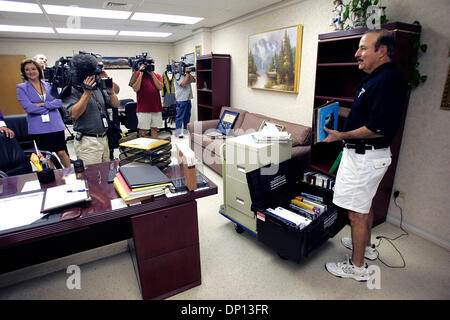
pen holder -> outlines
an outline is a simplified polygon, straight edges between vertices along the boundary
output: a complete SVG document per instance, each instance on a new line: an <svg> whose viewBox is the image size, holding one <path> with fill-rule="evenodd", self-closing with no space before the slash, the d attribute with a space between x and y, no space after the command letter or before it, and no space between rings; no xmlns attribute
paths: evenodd
<svg viewBox="0 0 450 320"><path fill-rule="evenodd" d="M40 183L45 184L55 181L54 169L48 169L46 170L38 171L37 174L38 179Z"/></svg>
<svg viewBox="0 0 450 320"><path fill-rule="evenodd" d="M76 174L76 178L78 179L82 179L83 177L83 172L85 171L84 166L84 164L82 160L75 160L73 166L74 164L74 171Z"/></svg>

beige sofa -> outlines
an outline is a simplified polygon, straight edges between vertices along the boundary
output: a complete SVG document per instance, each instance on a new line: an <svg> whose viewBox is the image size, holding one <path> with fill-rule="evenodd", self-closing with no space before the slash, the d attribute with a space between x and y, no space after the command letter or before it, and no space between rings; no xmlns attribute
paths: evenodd
<svg viewBox="0 0 450 320"><path fill-rule="evenodd" d="M304 168L308 165L309 161L312 132L311 128L299 124L283 121L256 113L250 113L242 109L230 107L222 107L220 114L220 118L225 110L233 111L240 113L234 127L231 136L236 136L252 132L258 131L263 121L264 120L276 124L283 125L288 132L292 135L292 157L298 159L300 167ZM197 121L188 124L188 129L190 136L190 146L194 151L197 157L219 174L222 175L222 163L220 155L220 146L225 142L224 138L218 138L210 137L205 134L208 130L210 131L216 128L220 119L214 119L216 120Z"/></svg>

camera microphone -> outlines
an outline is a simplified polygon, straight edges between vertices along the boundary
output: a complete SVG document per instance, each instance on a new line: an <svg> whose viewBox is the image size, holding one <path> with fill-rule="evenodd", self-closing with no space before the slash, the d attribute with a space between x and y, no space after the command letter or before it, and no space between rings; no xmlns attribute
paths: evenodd
<svg viewBox="0 0 450 320"><path fill-rule="evenodd" d="M89 54L78 54L73 57L72 62L74 82L77 85L81 85L88 76L96 74L100 74L98 68L98 64L97 59L93 56Z"/></svg>

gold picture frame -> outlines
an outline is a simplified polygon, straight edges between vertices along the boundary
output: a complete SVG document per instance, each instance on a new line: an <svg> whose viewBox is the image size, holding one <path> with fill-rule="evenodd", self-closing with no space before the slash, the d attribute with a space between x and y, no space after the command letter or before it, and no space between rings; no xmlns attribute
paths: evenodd
<svg viewBox="0 0 450 320"><path fill-rule="evenodd" d="M196 47L195 45L195 58L196 60L198 56L202 55L202 47L201 45L197 45Z"/></svg>
<svg viewBox="0 0 450 320"><path fill-rule="evenodd" d="M258 89L294 93L298 93L301 61L302 37L303 25L294 25L251 35L249 36L248 45L248 87L254 89Z"/></svg>

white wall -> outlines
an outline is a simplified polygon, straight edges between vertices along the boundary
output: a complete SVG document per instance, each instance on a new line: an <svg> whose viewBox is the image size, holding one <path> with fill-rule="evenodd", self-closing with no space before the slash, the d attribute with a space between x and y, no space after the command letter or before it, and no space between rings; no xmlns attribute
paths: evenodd
<svg viewBox="0 0 450 320"><path fill-rule="evenodd" d="M27 39L23 40L19 39L2 39L0 43L0 54L23 54L28 57L31 58L38 53L42 53L46 55L48 59L48 65L53 66L55 61L61 57L72 56L80 51L93 52L98 53L105 57L133 57L146 51L155 61L155 69L157 73L162 74L165 70L169 57L173 57L173 45L169 44L145 43L107 42L89 41L37 40ZM122 70L106 70L108 74L119 85L121 89L118 95L119 99L131 98L136 100L136 94L128 84L131 74L131 69L124 69ZM20 65L16 68L20 72Z"/></svg>
<svg viewBox="0 0 450 320"><path fill-rule="evenodd" d="M212 30L212 52L231 55L231 106L238 107L289 121L311 126L315 80L315 70L318 34L332 32L332 28L328 26L332 13L332 1L324 0L308 0L243 20ZM392 0L383 2L387 7L388 20L410 23L418 19L423 27L422 42L428 44L428 52L420 58L420 70L429 77L427 82L413 91L409 105L403 140L394 186L406 193L406 199L397 201L403 208L403 222L413 231L445 247L450 248L450 223L447 200L450 188L450 141L448 131L450 120L450 111L441 110L440 105L449 62L448 53L450 45L449 36L450 25L448 0ZM247 65L248 35L296 24L303 24L303 35L299 93L295 94L256 90L247 88ZM395 223L399 222L399 209L390 201L388 220Z"/></svg>

